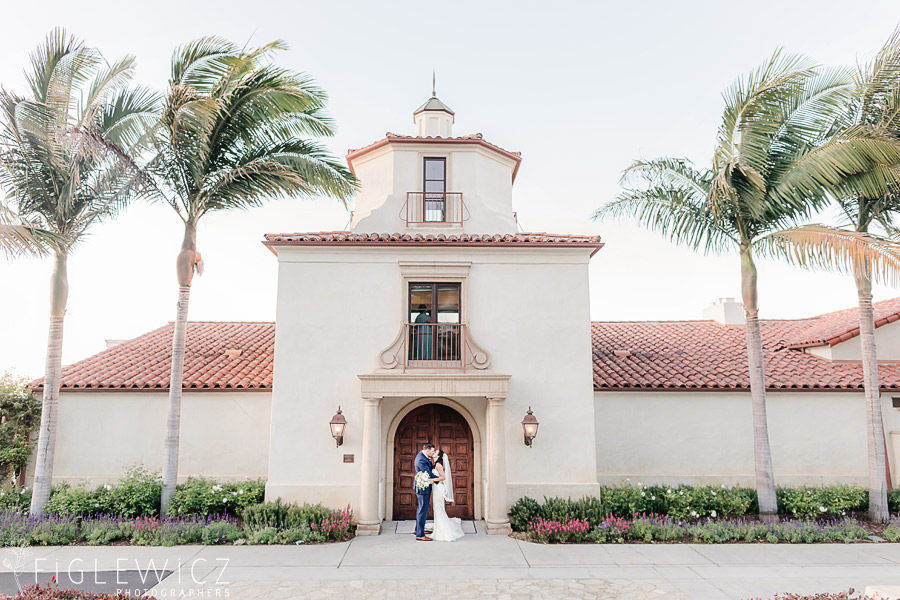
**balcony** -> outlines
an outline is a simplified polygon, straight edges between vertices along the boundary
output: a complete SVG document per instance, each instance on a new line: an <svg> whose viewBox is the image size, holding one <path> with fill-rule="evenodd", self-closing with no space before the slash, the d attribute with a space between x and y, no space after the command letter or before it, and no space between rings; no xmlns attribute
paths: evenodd
<svg viewBox="0 0 900 600"><path fill-rule="evenodd" d="M465 210L462 192L408 192L405 205L407 226L417 226L435 224L445 224L462 226Z"/></svg>
<svg viewBox="0 0 900 600"><path fill-rule="evenodd" d="M465 351L466 344L465 325L453 323L410 323L405 325L403 337L404 347L402 351L404 371L411 369L456 369L464 371L466 362Z"/></svg>

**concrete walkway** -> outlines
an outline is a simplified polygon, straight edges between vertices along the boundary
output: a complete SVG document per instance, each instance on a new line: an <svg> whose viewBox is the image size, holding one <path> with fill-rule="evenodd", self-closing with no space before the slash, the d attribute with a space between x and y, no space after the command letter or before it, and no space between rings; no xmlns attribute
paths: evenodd
<svg viewBox="0 0 900 600"><path fill-rule="evenodd" d="M239 598L436 598L506 598L510 599L545 598L658 598L729 599L768 598L779 592L835 592L852 588L862 592L867 586L900 586L900 544L742 545L536 545L501 536L485 536L482 523L476 524L478 532L452 544L415 542L411 534L395 534L395 524L386 523L381 536L356 538L350 542L310 546L185 546L161 548L121 546L29 548L30 556L20 558L0 549L0 558L9 560L9 565L0 567L0 593L16 592L13 570L23 584L46 580L55 573L63 586L84 574L79 587L110 590L120 586L137 596L147 590L158 597Z"/></svg>

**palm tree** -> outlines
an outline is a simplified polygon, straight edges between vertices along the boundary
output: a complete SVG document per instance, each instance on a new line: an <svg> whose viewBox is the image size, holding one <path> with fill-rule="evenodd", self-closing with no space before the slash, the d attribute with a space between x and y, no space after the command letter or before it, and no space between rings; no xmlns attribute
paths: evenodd
<svg viewBox="0 0 900 600"><path fill-rule="evenodd" d="M54 254L54 268L51 281L50 322L41 419L37 450L31 513L40 513L49 497L52 474L60 377L63 322L68 296L67 260L72 250L94 223L114 216L136 191L141 178L130 157L138 148L146 126L152 124L156 97L144 90L125 88L133 73L133 56L108 65L98 51L67 35L63 29L54 29L31 56L31 69L26 74L29 91L27 98L0 89L0 182L6 194L3 212L3 236L7 252L18 253L37 250Z"/></svg>
<svg viewBox="0 0 900 600"><path fill-rule="evenodd" d="M775 232L762 241L766 252L802 266L830 268L852 272L857 286L866 408L869 493L869 519L884 524L889 518L887 491L885 445L878 370L872 290L873 280L894 284L900 283L900 245L869 231L874 225L889 233L897 231L892 220L900 210L900 190L872 194L881 184L894 181L897 169L878 164L876 168L859 176L872 179L870 193L864 194L854 185L838 188L835 192L837 203L847 221L839 228L815 225ZM900 29L888 39L871 63L857 66L851 94L835 127L838 136L861 126L870 127L900 146Z"/></svg>
<svg viewBox="0 0 900 600"><path fill-rule="evenodd" d="M171 205L184 224L184 239L175 265L179 289L174 332L161 507L164 514L176 486L184 356L189 294L194 272L201 273L203 264L195 242L200 219L209 212L256 207L273 197L331 195L345 202L353 192L356 179L321 145L304 138L333 135L332 123L323 112L326 96L309 77L276 67L269 61L273 52L287 48L280 40L252 50L242 49L221 38L209 37L192 42L174 51L170 81L154 143L156 153L146 168L153 185L153 198Z"/></svg>
<svg viewBox="0 0 900 600"><path fill-rule="evenodd" d="M833 136L827 136L839 110L850 94L852 81L847 69L827 70L818 68L802 57L783 56L779 50L769 60L743 80L736 81L725 95L725 107L710 168L697 169L685 160L667 158L635 162L625 173L623 180L630 185L615 200L594 212L594 219L627 216L675 241L706 252L718 253L737 248L740 258L754 436L755 475L761 517L776 517L777 503L767 425L765 394L766 384L758 310L757 271L753 252L758 241L768 233L793 225L826 202L828 193L840 186L859 188L859 192L882 192L885 188L858 174L870 172L875 165L894 163L900 155L893 142L861 125ZM638 179L644 184L638 188L629 184Z"/></svg>

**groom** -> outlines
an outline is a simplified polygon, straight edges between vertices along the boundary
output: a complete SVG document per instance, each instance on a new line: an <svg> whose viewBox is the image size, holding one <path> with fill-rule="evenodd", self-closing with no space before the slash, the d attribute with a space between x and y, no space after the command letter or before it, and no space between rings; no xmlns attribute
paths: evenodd
<svg viewBox="0 0 900 600"><path fill-rule="evenodd" d="M432 538L425 536L425 524L429 507L432 489L432 486L428 486L425 490L416 490L418 505L416 517L416 528L415 532L417 541L432 541ZM423 471L427 472L431 476L432 474L432 463L431 459L434 453L434 446L430 443L425 443L422 451L417 454L414 463L416 473ZM437 480L432 477L432 482Z"/></svg>

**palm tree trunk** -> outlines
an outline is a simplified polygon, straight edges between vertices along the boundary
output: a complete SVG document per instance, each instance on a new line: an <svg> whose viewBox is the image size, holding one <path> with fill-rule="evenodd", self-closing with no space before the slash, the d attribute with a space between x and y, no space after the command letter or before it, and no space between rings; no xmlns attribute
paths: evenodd
<svg viewBox="0 0 900 600"><path fill-rule="evenodd" d="M757 271L753 260L751 245L741 244L742 297L744 305L746 322L745 326L748 358L753 424L756 485L761 519L777 517L777 501L768 431L766 408L766 386L761 335L758 312Z"/></svg>
<svg viewBox="0 0 900 600"><path fill-rule="evenodd" d="M68 295L67 264L67 253L56 251L55 264L51 280L50 319L43 390L42 409L36 456L35 473L29 513L33 515L42 514L50 495L54 460L57 423L57 414L61 373L61 358L63 338L63 327Z"/></svg>
<svg viewBox="0 0 900 600"><path fill-rule="evenodd" d="M869 506L868 515L870 520L877 523L886 523L889 518L887 495L885 443L882 415L875 334L875 326L869 265L865 264L855 271L859 302L859 319L866 407L869 493Z"/></svg>
<svg viewBox="0 0 900 600"><path fill-rule="evenodd" d="M179 288L176 319L174 325L168 413L164 463L162 474L161 514L166 514L170 502L174 494L177 480L183 373L187 319L190 294L190 288L196 257L196 227L191 223L186 223L184 240L176 264Z"/></svg>

